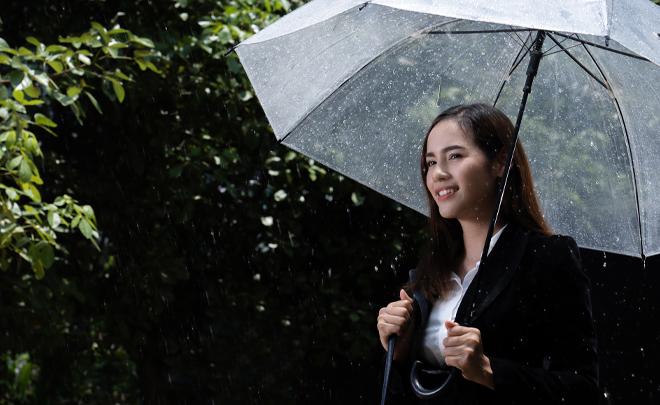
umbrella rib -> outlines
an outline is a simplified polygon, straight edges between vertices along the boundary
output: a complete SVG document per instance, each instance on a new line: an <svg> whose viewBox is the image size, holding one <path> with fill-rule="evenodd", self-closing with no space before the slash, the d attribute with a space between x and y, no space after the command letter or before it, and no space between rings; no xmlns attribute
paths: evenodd
<svg viewBox="0 0 660 405"><path fill-rule="evenodd" d="M498 33L521 32L525 32L536 31L536 29L505 29L501 30L482 30L460 31L432 31L428 34L483 34Z"/></svg>
<svg viewBox="0 0 660 405"><path fill-rule="evenodd" d="M561 49L554 52L549 52L550 50L547 51L544 55L544 56L548 56L563 52L563 50ZM579 44L571 46L572 47L567 47L566 50L569 50L578 47L582 45L580 42Z"/></svg>
<svg viewBox="0 0 660 405"><path fill-rule="evenodd" d="M557 47L557 45L553 45L552 47L547 50L544 54L544 56L548 56L553 54L556 53L561 52L561 50L550 53L553 49ZM571 38L565 38L559 43L563 43L565 42L569 39L573 39ZM570 49L579 45L574 45L576 46L569 47L566 49Z"/></svg>
<svg viewBox="0 0 660 405"><path fill-rule="evenodd" d="M601 80L585 66L579 61L562 45L548 32L548 37L553 41L579 66L595 80L609 91L610 90L610 86Z"/></svg>
<svg viewBox="0 0 660 405"><path fill-rule="evenodd" d="M552 32L556 35L566 38L573 39L587 45L589 45L608 51L626 56L646 61L651 62L649 59L630 53L625 52L616 50L605 46L600 45L578 38L559 33L560 32Z"/></svg>
<svg viewBox="0 0 660 405"><path fill-rule="evenodd" d="M629 155L633 184L635 195L635 200L637 212L638 226L640 250L641 257L645 260L644 248L642 236L641 210L639 203L639 195L636 174L634 167L634 158L632 152L630 140L625 119L620 107L619 102L611 86L610 86L606 76L598 63L587 47L583 44L585 50L596 67L608 85L609 93L613 100L615 105L623 128Z"/></svg>
<svg viewBox="0 0 660 405"><path fill-rule="evenodd" d="M531 44L529 48L525 46L527 42L530 38L532 34L529 31L527 38L526 38L523 40L518 33L519 32L513 32L520 41L520 45L526 48L527 54L530 50L531 48Z"/></svg>
<svg viewBox="0 0 660 405"><path fill-rule="evenodd" d="M511 75L517 68L524 59L531 49L525 46L527 41L531 37L531 33L529 33L528 36L523 43L518 53L514 59L512 65L507 74L505 78L502 80L497 93L492 104L494 107L498 101L500 97L504 87L508 81Z"/></svg>

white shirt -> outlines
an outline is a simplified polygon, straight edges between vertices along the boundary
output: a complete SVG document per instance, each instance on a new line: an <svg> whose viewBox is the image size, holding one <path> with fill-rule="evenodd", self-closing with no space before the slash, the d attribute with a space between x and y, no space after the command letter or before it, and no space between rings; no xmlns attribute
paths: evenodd
<svg viewBox="0 0 660 405"><path fill-rule="evenodd" d="M475 267L466 274L462 283L459 277L456 273L452 272L449 284L449 291L445 300L437 300L434 304L429 317L422 342L422 354L425 360L437 367L445 366L445 361L443 340L447 335L447 330L444 324L446 320L454 321L459 307L465 294L476 275L479 267L480 261L478 261ZM492 250L500 236L506 225L491 238L488 254Z"/></svg>

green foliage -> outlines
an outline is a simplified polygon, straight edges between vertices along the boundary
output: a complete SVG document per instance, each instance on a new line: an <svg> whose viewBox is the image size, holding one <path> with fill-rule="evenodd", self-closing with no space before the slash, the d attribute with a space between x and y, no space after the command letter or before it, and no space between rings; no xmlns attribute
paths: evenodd
<svg viewBox="0 0 660 405"><path fill-rule="evenodd" d="M38 367L30 361L30 354L24 353L14 355L11 351L0 354L0 404L18 404L31 403L33 398L35 387L35 382L39 372Z"/></svg>
<svg viewBox="0 0 660 405"><path fill-rule="evenodd" d="M117 25L109 30L93 21L91 28L79 36L59 37L59 43L71 45L46 45L33 36L27 36L25 46L11 47L8 42L0 38L0 156L0 187L5 192L0 195L0 249L1 253L0 268L6 271L13 265L18 270L23 260L29 263L38 279L44 278L45 270L51 267L55 259L55 252L66 252L66 248L57 242L57 234L77 229L99 249L96 241L99 237L93 209L88 205L80 205L67 194L56 197L53 203L43 202L39 189L44 186L36 160L45 158L33 129L39 128L53 135L57 124L46 115L54 111L45 103L57 101L61 106L70 108L80 125L86 116L80 97L84 93L100 113L100 107L91 93L93 82L99 81L109 97L117 99L121 103L125 96L123 81L133 81L120 69L131 69L131 63L159 72L150 60L156 57L151 40L138 37ZM106 83L111 83L114 94L108 92Z"/></svg>
<svg viewBox="0 0 660 405"><path fill-rule="evenodd" d="M5 11L13 15L27 6L33 11L22 31L5 20L0 36L13 45L32 35L47 44L65 38L58 46L90 50L90 64L72 57L77 66L97 72L80 77L68 72L59 93L75 101L68 105L55 98L42 105L28 106L34 134L50 128L60 136L39 137L41 194L64 212L39 214L45 228L75 226L98 242L99 251L71 232L56 232L58 245L72 254L57 256L42 279L12 270L0 273L0 288L8 316L0 317L0 330L16 331L0 338L0 349L29 354L39 370L34 392L35 402L103 404L128 403L351 403L361 396L366 403L376 398L376 371L382 352L374 325L378 308L393 297L418 258L423 239L425 218L282 146L270 151L276 141L236 54L224 55L227 50L303 2L274 1L231 1L123 2L120 16L105 2L81 2L70 15L29 0ZM134 60L114 58L85 42L80 19L120 23L135 36L152 40L154 57L132 54ZM104 114L79 122L72 105L77 103L80 111L100 110ZM83 211L56 205L55 197L66 195ZM24 92L24 101L45 99L49 93L42 85L39 99ZM115 34L129 47L140 46L123 32ZM124 85L122 97L108 76ZM106 58L98 63L104 70L95 70L95 55ZM46 62L48 75L59 73ZM98 28L92 27L99 41L104 41ZM99 222L84 222L86 213ZM48 259L37 247L33 254ZM120 46L118 56L130 55Z"/></svg>

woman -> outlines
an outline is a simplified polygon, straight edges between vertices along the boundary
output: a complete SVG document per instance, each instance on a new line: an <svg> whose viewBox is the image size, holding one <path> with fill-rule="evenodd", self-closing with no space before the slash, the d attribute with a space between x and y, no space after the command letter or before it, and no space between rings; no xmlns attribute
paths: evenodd
<svg viewBox="0 0 660 405"><path fill-rule="evenodd" d="M589 281L580 268L578 247L571 237L552 235L544 219L534 191L530 168L522 146L517 145L489 251L478 285L470 285L477 272L513 132L513 125L501 111L484 104L451 107L435 119L426 135L421 156L421 171L429 204L432 241L430 251L415 270L411 271L409 283L400 292L400 299L381 309L378 318L379 339L387 351L388 336L396 333L397 339L388 392L388 403L455 403L508 404L567 403L586 404L598 402L598 361L589 294ZM460 370L458 382L438 400L418 400L411 389L410 370L415 360L423 361L425 368L440 369L450 365ZM464 296L470 297L475 289L474 306L462 301ZM460 325L454 321L469 317L471 325Z"/></svg>

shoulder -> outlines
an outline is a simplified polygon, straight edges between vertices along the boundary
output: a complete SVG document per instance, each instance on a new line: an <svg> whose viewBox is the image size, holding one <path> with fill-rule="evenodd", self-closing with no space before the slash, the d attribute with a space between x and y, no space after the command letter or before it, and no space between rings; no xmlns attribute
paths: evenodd
<svg viewBox="0 0 660 405"><path fill-rule="evenodd" d="M530 233L523 261L525 261L529 270L533 272L539 277L540 281L551 277L555 279L569 279L578 280L589 283L581 265L579 249L575 241L571 236L559 235L546 236L529 230Z"/></svg>
<svg viewBox="0 0 660 405"><path fill-rule="evenodd" d="M572 257L579 261L580 259L580 253L576 242L572 237L563 235L555 235L547 236L533 231L529 231L530 234L527 245L527 250L535 254L553 259L559 258L564 259Z"/></svg>

